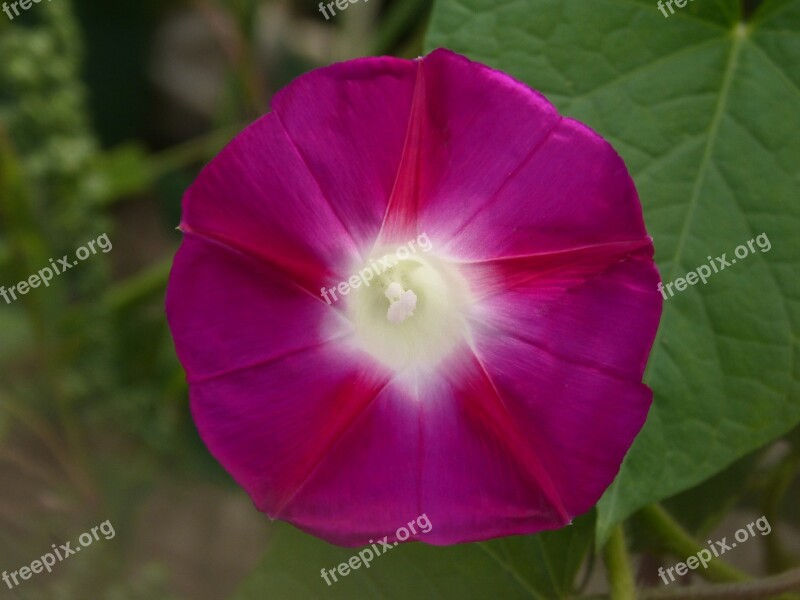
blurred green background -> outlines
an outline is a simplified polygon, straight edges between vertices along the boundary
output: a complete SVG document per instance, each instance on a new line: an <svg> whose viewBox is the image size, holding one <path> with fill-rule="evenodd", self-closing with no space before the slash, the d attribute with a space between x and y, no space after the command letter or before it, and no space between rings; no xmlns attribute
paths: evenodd
<svg viewBox="0 0 800 600"><path fill-rule="evenodd" d="M428 0L372 0L327 22L311 1L132 1L57 0L35 5L12 22L0 12L0 285L10 286L106 232L114 250L98 254L11 305L0 302L0 569L12 571L109 518L117 534L58 565L53 575L36 575L12 592L0 583L0 598L224 599L260 558L270 538L267 522L209 455L198 438L188 412L187 390L164 318L163 294L171 259L181 239L177 227L182 193L203 165L244 125L266 112L271 95L296 76L316 66L372 52L388 52L409 56L421 53L421 36L430 9Z"/></svg>
<svg viewBox="0 0 800 600"><path fill-rule="evenodd" d="M334 564L319 542L268 522L210 456L197 436L188 411L187 390L164 317L163 296L170 264L177 245L181 195L198 171L237 131L266 111L272 94L298 75L320 65L368 54L421 55L433 0L368 0L326 21L315 3L275 0L114 1L54 0L36 5L12 22L0 13L0 285L10 286L106 232L114 247L110 253L96 255L13 304L0 303L0 569L12 571L108 519L117 536L95 542L90 549L10 591L0 584L0 597L31 599L198 600L229 598L290 598L288 591L272 593L275 579L258 573L314 555L305 567L310 579ZM676 521L651 508L636 515L629 526L631 548L638 556L642 580L653 584L657 566L682 560L692 545L680 533L717 539L762 514L796 528L800 436L797 431L736 462L708 481L665 502ZM607 589L591 543L594 514L589 514L569 532L451 550L421 549L423 563L434 551L453 560L440 563L434 593L423 583L393 597L452 597L439 592L451 583L464 598L485 598L459 573L468 568L488 581L492 572L507 572L526 584L524 598L568 597L576 586L591 594ZM784 528L731 560L764 574L796 566L800 550L795 530ZM316 579L292 598L328 597ZM331 597L381 597L341 587ZM541 575L552 551L558 572ZM281 556L275 559L274 539L282 539ZM383 569L406 559L387 556ZM469 554L478 546L490 559Z"/></svg>

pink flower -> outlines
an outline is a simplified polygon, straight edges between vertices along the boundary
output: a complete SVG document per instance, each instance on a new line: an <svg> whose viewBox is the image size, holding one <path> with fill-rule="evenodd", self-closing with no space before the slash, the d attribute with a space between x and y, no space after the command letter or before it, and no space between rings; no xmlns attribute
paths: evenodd
<svg viewBox="0 0 800 600"><path fill-rule="evenodd" d="M608 143L582 124L560 116L543 96L505 75L444 49L413 61L382 57L349 61L303 75L274 98L271 112L246 129L204 169L185 197L182 227L185 237L174 263L166 307L178 354L188 374L193 417L208 448L265 513L339 545L360 545L389 535L424 512L434 526L429 533L410 536L433 544L449 544L561 527L592 507L613 479L626 452L645 420L652 394L640 381L660 317L662 298L638 196L622 160Z"/></svg>

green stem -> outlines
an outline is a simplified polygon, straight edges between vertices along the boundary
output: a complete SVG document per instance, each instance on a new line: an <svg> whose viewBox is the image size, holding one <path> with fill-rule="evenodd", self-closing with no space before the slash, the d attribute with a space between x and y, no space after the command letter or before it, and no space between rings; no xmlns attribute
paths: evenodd
<svg viewBox="0 0 800 600"><path fill-rule="evenodd" d="M389 53L401 40L404 34L410 30L415 23L422 23L426 18L431 6L431 0L408 0L403 2L393 3L385 18L381 19L372 47L372 54L380 55Z"/></svg>
<svg viewBox="0 0 800 600"><path fill-rule="evenodd" d="M172 256L148 267L142 271L108 289L105 300L110 309L117 312L122 311L158 293L162 293L167 283L172 263Z"/></svg>
<svg viewBox="0 0 800 600"><path fill-rule="evenodd" d="M657 503L643 508L639 514L649 528L658 538L670 553L682 560L697 554L701 550L707 550L707 547L701 545ZM695 571L700 575L709 580L717 582L729 582L742 581L749 578L749 576L719 559L715 558L708 563L707 569Z"/></svg>
<svg viewBox="0 0 800 600"><path fill-rule="evenodd" d="M640 594L641 600L750 600L774 598L783 593L795 590L800 590L800 567L778 575L756 580L708 586L677 587L669 589L643 590Z"/></svg>
<svg viewBox="0 0 800 600"><path fill-rule="evenodd" d="M764 515L770 523L777 523L779 519L780 509L800 467L800 453L792 452L777 465L771 473L764 490L762 503ZM763 539L766 552L768 569L769 573L778 573L793 566L795 562L792 556L783 546L779 532L773 530L772 534Z"/></svg>
<svg viewBox="0 0 800 600"><path fill-rule="evenodd" d="M150 157L152 173L155 178L159 177L197 162L205 161L221 149L237 133L245 127L242 123L222 128L154 154Z"/></svg>
<svg viewBox="0 0 800 600"><path fill-rule="evenodd" d="M635 584L624 536L622 525L617 525L603 550L603 556L609 581L611 600L636 600Z"/></svg>

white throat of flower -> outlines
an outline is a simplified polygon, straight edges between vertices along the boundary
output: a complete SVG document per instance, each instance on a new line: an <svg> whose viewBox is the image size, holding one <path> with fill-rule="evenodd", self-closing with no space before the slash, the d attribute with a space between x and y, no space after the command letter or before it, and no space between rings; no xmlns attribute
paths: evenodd
<svg viewBox="0 0 800 600"><path fill-rule="evenodd" d="M402 259L381 251L368 262L374 264L392 264L376 275L369 283L351 291L347 304L348 317L354 327L358 346L386 365L398 371L420 368L430 369L446 356L467 334L465 315L470 302L468 286L453 263L430 254L416 255Z"/></svg>

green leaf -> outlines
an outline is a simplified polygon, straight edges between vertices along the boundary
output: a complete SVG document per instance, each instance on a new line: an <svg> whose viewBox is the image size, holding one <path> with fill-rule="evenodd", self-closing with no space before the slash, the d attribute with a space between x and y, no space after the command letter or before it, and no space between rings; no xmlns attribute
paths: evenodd
<svg viewBox="0 0 800 600"><path fill-rule="evenodd" d="M665 19L654 0L437 0L426 47L444 46L505 71L545 93L563 113L583 121L607 138L623 156L634 178L644 206L646 223L655 241L657 262L666 285L725 252L730 261L736 248L764 232L772 247L767 253L756 249L707 281L669 297L645 377L655 394L654 405L618 476L598 505L598 543L604 543L614 525L641 507L698 484L742 456L783 434L800 421L798 346L800 318L800 237L800 0L764 0L751 15L735 0L694 1Z"/></svg>
<svg viewBox="0 0 800 600"><path fill-rule="evenodd" d="M663 508L684 528L699 539L710 533L753 487L757 477L764 475L758 471L759 461L763 460L764 449L739 459L717 474L697 486L684 491L664 501Z"/></svg>
<svg viewBox="0 0 800 600"><path fill-rule="evenodd" d="M360 549L332 546L282 523L276 525L276 536L267 555L232 600L261 600L265 594L284 600L350 600L357 598L397 600L415 598L438 600L473 598L502 598L506 600L556 600L569 598L572 593L572 583L591 544L594 521L593 514L576 520L572 526L534 536L512 537L485 542L446 547L434 547L418 543L398 546L373 559L368 569L362 566L343 577L338 575L335 583L329 574L330 586L322 579L321 569L332 570L359 553Z"/></svg>

